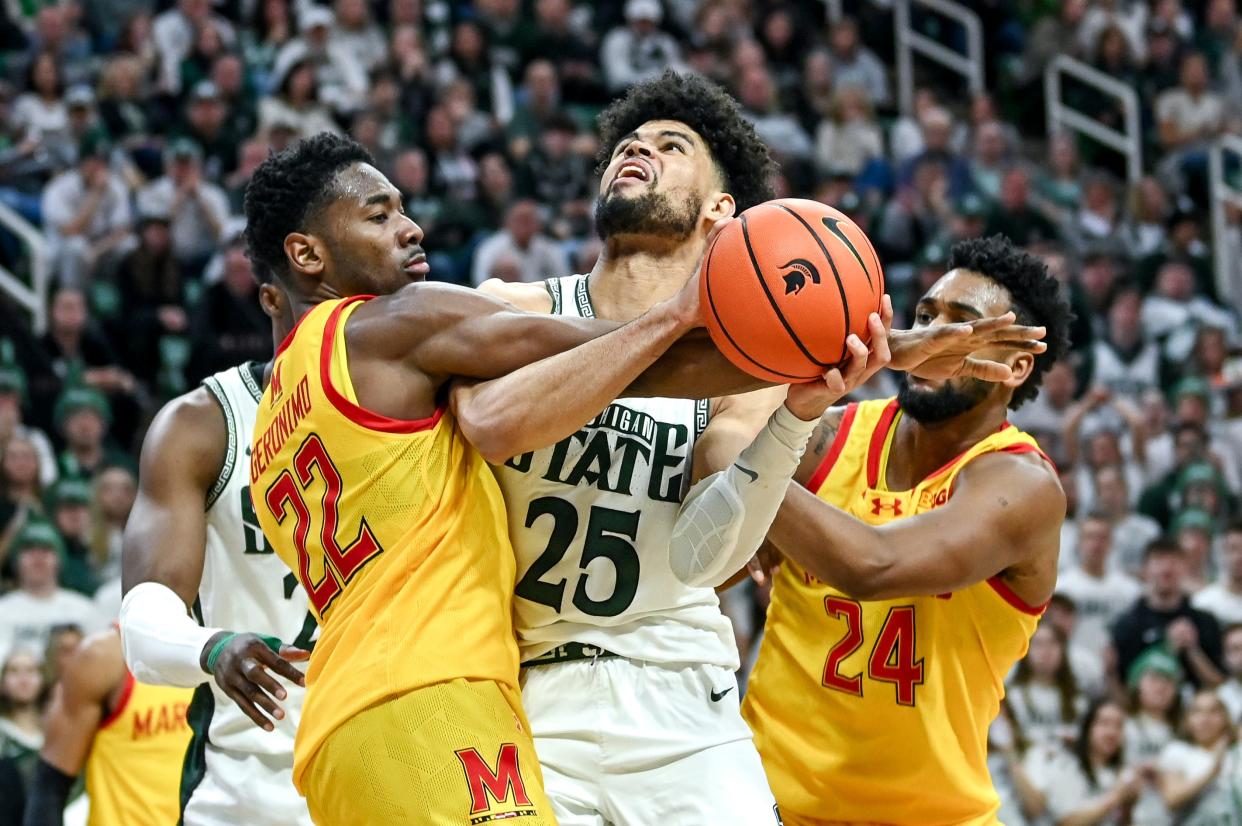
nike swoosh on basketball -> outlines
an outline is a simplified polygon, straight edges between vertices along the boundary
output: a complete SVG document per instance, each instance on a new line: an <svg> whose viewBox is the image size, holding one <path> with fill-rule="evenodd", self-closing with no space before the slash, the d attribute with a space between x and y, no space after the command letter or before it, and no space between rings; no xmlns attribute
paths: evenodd
<svg viewBox="0 0 1242 826"><path fill-rule="evenodd" d="M749 477L752 484L758 480L758 473L739 464L735 464L735 467L740 471Z"/></svg>
<svg viewBox="0 0 1242 826"><path fill-rule="evenodd" d="M720 692L713 690L710 693L711 702L718 702L734 689L730 687Z"/></svg>

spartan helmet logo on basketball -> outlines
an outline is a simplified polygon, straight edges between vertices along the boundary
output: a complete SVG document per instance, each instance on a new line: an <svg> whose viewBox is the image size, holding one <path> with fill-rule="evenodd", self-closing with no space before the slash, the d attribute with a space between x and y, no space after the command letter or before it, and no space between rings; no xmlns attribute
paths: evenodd
<svg viewBox="0 0 1242 826"><path fill-rule="evenodd" d="M785 283L785 295L796 294L800 293L805 286L808 277L813 284L820 284L820 276L814 264L804 258L796 258L781 265L780 269L793 268L788 272L783 273L782 277Z"/></svg>

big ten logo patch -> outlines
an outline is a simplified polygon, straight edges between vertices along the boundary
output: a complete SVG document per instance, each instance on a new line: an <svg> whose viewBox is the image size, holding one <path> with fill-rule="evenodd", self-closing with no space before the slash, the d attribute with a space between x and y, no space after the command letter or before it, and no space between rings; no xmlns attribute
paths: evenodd
<svg viewBox="0 0 1242 826"><path fill-rule="evenodd" d="M948 488L944 488L938 491L926 490L921 493L918 504L918 510L923 511L930 510L944 505L947 501L949 497L949 492Z"/></svg>
<svg viewBox="0 0 1242 826"><path fill-rule="evenodd" d="M476 748L459 750L455 752L464 770L471 800L470 823L474 826L495 821L534 816L537 814L526 790L519 763L520 753L515 743L504 743L499 749L493 770Z"/></svg>

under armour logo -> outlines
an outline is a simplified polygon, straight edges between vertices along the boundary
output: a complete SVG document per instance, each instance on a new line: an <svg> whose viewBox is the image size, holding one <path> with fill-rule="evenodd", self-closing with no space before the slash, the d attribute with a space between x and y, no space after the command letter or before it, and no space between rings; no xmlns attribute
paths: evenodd
<svg viewBox="0 0 1242 826"><path fill-rule="evenodd" d="M815 284L820 284L820 276L814 264L805 259L796 258L782 265L781 269L792 267L792 271L782 274L786 286L785 293L787 295L800 293L805 286L808 278Z"/></svg>
<svg viewBox="0 0 1242 826"><path fill-rule="evenodd" d="M872 506L871 514L878 515L885 510L892 510L893 517L902 515L901 503L901 499L895 499L890 503L885 503L881 497L873 497L871 501Z"/></svg>

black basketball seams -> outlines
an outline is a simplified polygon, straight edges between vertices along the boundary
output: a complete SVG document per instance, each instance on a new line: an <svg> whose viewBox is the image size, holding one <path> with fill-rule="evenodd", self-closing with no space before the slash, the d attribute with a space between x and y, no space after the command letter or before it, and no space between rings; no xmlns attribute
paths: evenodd
<svg viewBox="0 0 1242 826"><path fill-rule="evenodd" d="M742 214L740 218L743 234L744 244L757 278L775 313L791 340L806 357L812 363L827 370L835 365L823 362L813 355L800 339L785 317L779 304L768 285L759 266L750 242L748 227L746 216Z"/></svg>
<svg viewBox="0 0 1242 826"><path fill-rule="evenodd" d="M805 381L812 377L792 375L772 368L762 363L743 350L728 330L720 316L715 306L710 275L712 255L715 246L719 241L723 231L713 240L712 245L707 251L704 270L702 276L707 288L708 305L719 328L736 351L748 361L758 367L768 372L782 377L799 381Z"/></svg>
<svg viewBox="0 0 1242 826"><path fill-rule="evenodd" d="M780 203L774 203L773 205L783 210L795 218L815 240L828 263L832 271L840 293L844 318L845 334L842 340L841 353L836 364L825 364L816 360L815 363L829 368L837 366L845 361L847 354L847 347L846 343L851 327L850 323L851 319L847 295L834 261L822 239L806 221L795 211Z"/></svg>

